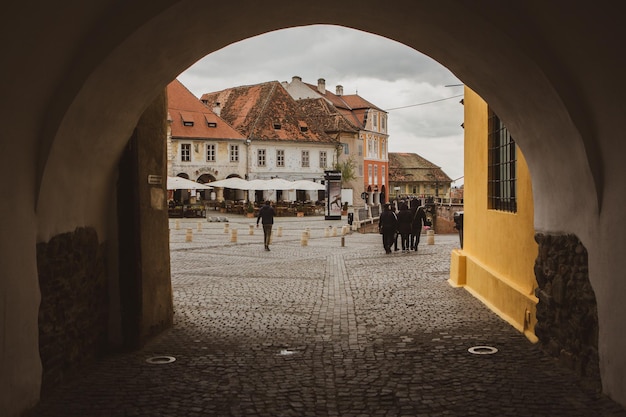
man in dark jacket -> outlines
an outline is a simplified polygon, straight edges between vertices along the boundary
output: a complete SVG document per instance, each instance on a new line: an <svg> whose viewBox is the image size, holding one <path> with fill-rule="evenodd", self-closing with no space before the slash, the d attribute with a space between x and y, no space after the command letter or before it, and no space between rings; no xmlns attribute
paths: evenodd
<svg viewBox="0 0 626 417"><path fill-rule="evenodd" d="M398 222L396 214L391 210L391 206L388 202L387 204L385 204L383 213L381 213L379 220L379 230L382 235L384 249L387 254L391 254L391 249L398 226Z"/></svg>
<svg viewBox="0 0 626 417"><path fill-rule="evenodd" d="M423 226L426 220L426 216L423 207L419 206L420 207L416 207L413 216L411 228L411 250L417 251Z"/></svg>
<svg viewBox="0 0 626 417"><path fill-rule="evenodd" d="M401 237L402 249L403 253L409 251L410 243L410 237L412 229L412 223L413 217L411 212L409 211L408 204L402 203L400 207L399 213L397 214L398 224L398 231Z"/></svg>
<svg viewBox="0 0 626 417"><path fill-rule="evenodd" d="M271 206L269 201L266 201L263 207L259 210L259 214L257 218L256 226L259 227L259 222L260 220L263 226L265 251L270 251L269 247L271 236L272 229L274 221L275 211Z"/></svg>

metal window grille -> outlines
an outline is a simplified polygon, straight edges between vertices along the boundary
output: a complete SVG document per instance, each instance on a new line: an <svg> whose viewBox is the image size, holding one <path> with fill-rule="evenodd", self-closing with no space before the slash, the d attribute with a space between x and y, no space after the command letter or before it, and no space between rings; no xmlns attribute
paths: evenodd
<svg viewBox="0 0 626 417"><path fill-rule="evenodd" d="M500 119L492 112L490 112L489 123L489 145L488 178L488 203L490 209L512 212L517 212L516 173L516 146L514 141L510 134Z"/></svg>

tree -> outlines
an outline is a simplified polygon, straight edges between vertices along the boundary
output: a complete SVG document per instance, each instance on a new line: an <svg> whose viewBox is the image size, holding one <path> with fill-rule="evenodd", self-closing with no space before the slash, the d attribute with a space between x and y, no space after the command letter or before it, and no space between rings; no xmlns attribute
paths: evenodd
<svg viewBox="0 0 626 417"><path fill-rule="evenodd" d="M350 182L356 178L355 169L356 165L352 156L346 160L342 162L335 162L333 169L341 172L342 176L342 181L346 182Z"/></svg>

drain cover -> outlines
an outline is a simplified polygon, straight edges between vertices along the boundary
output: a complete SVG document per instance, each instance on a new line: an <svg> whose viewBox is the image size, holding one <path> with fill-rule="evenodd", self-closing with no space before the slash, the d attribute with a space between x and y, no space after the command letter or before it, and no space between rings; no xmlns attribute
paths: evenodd
<svg viewBox="0 0 626 417"><path fill-rule="evenodd" d="M485 355L494 354L499 351L498 350L497 348L489 346L476 346L469 348L468 351L473 354L480 355Z"/></svg>
<svg viewBox="0 0 626 417"><path fill-rule="evenodd" d="M174 362L177 358L170 356L157 356L149 358L145 361L151 364L166 364Z"/></svg>

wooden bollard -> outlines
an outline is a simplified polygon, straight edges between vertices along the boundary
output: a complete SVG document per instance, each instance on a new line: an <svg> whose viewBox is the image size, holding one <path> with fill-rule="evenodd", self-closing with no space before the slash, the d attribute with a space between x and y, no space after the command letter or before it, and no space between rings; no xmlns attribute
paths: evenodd
<svg viewBox="0 0 626 417"><path fill-rule="evenodd" d="M225 223L224 226L224 232L226 235L229 231L229 223Z"/></svg>
<svg viewBox="0 0 626 417"><path fill-rule="evenodd" d="M255 225L254 224L250 224L252 225L249 225L249 235L253 235L254 233L254 229Z"/></svg>
<svg viewBox="0 0 626 417"><path fill-rule="evenodd" d="M427 231L427 244L430 245L434 245L435 243L435 239L434 230L430 229L428 230Z"/></svg>
<svg viewBox="0 0 626 417"><path fill-rule="evenodd" d="M231 243L236 243L237 241L237 229L231 229Z"/></svg>
<svg viewBox="0 0 626 417"><path fill-rule="evenodd" d="M187 242L192 242L193 240L193 233L191 228L187 228L189 229L186 229L186 233L185 240Z"/></svg>
<svg viewBox="0 0 626 417"><path fill-rule="evenodd" d="M175 222L175 229L178 230L180 229L180 220L176 219Z"/></svg>
<svg viewBox="0 0 626 417"><path fill-rule="evenodd" d="M305 231L303 231L301 235L301 246L307 246L308 244L308 233Z"/></svg>

